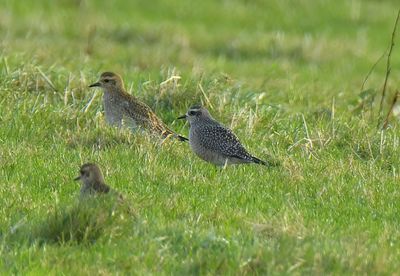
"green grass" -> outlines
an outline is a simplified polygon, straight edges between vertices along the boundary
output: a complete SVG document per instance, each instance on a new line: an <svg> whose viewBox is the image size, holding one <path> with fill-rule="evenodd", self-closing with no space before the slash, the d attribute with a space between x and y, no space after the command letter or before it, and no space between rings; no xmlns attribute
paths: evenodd
<svg viewBox="0 0 400 276"><path fill-rule="evenodd" d="M182 274L393 274L399 271L400 248L399 127L397 118L393 118L387 131L376 130L379 97L369 106L355 110L362 99L361 85L367 73L389 44L398 5L398 1L322 1L131 1L5 1L0 2L0 258L0 274ZM175 120L191 105L199 102L208 106L215 118L232 127L249 150L261 159L271 155L282 163L280 167L270 168L254 165L235 166L220 170L194 156L187 144L171 141L162 144L145 135L111 128L104 123L100 92L86 88L103 72L109 70L121 73L130 91L145 101L176 131L187 135L187 125ZM73 181L81 164L89 161L99 163L108 184L123 194L133 214L108 197L83 203L76 202L80 187ZM392 57L392 69L385 112L394 93L399 88L400 56L398 35ZM378 64L365 86L379 96L385 74L385 59ZM160 84L173 75L182 76L178 83Z"/></svg>

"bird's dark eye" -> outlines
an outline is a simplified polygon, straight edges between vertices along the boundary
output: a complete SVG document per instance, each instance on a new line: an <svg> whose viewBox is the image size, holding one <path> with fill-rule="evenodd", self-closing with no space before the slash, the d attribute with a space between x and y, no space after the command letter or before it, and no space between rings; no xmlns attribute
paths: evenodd
<svg viewBox="0 0 400 276"><path fill-rule="evenodd" d="M107 83L111 80L108 79L105 79L104 82Z"/></svg>
<svg viewBox="0 0 400 276"><path fill-rule="evenodd" d="M191 116L197 115L196 114L196 112L194 111L190 111L187 113Z"/></svg>

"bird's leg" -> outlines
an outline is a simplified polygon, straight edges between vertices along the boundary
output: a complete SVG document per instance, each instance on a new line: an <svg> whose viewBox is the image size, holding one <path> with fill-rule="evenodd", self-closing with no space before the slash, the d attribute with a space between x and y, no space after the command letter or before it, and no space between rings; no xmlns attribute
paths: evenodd
<svg viewBox="0 0 400 276"><path fill-rule="evenodd" d="M225 170L228 164L228 159L225 159L225 162L223 167L221 168L224 170Z"/></svg>

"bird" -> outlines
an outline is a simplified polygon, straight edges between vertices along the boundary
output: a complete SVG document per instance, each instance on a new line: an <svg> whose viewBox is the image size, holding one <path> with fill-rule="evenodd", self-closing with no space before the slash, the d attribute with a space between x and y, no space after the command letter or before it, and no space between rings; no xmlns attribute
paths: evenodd
<svg viewBox="0 0 400 276"><path fill-rule="evenodd" d="M117 200L118 205L129 214L136 216L136 211L131 207L129 203L123 195L117 191L113 189L105 183L103 175L98 165L91 163L85 163L80 168L79 175L73 180L77 181L81 181L82 185L81 185L79 201L84 203L88 199L98 195L109 195L113 198Z"/></svg>
<svg viewBox="0 0 400 276"><path fill-rule="evenodd" d="M104 110L107 123L113 126L121 127L124 123L132 129L135 130L139 128L147 130L154 134L159 135L164 138L170 137L171 136L181 141L187 141L188 139L176 133L166 126L163 122L152 110L149 106L132 95L126 92L122 78L118 74L111 72L105 72L101 74L99 81L89 85L90 88L97 87L102 88L104 92L103 97Z"/></svg>
<svg viewBox="0 0 400 276"><path fill-rule="evenodd" d="M224 166L232 164L251 163L255 163L268 166L268 163L252 155L246 150L237 137L230 129L221 124L212 117L207 109L200 105L191 106L185 115L178 117L178 119L186 119L189 123L190 127L189 132L189 143L191 148L197 156L204 160L217 166Z"/></svg>
<svg viewBox="0 0 400 276"><path fill-rule="evenodd" d="M89 195L102 194L108 194L112 189L105 183L103 175L100 169L97 164L91 163L86 163L86 164L81 165L79 175L73 180L77 181L81 181L82 185L81 184L80 195L82 197Z"/></svg>

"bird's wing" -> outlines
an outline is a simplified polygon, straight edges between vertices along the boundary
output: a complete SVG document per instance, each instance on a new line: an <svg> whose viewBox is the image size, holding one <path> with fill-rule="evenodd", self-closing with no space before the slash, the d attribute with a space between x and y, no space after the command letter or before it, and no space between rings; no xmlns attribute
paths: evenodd
<svg viewBox="0 0 400 276"><path fill-rule="evenodd" d="M199 137L199 142L203 147L227 156L252 161L252 157L242 145L236 135L229 129L221 125L205 125L200 128L198 132L202 134Z"/></svg>
<svg viewBox="0 0 400 276"><path fill-rule="evenodd" d="M110 191L110 187L105 184L101 183L100 183L96 186L94 186L94 188L97 192L102 193L108 193Z"/></svg>
<svg viewBox="0 0 400 276"><path fill-rule="evenodd" d="M129 101L125 101L123 106L124 110L128 116L135 120L141 127L145 128L160 134L164 136L167 136L173 133L157 116L151 109L148 105L142 102L138 101Z"/></svg>

